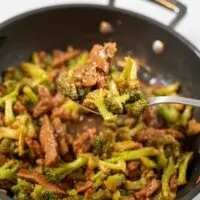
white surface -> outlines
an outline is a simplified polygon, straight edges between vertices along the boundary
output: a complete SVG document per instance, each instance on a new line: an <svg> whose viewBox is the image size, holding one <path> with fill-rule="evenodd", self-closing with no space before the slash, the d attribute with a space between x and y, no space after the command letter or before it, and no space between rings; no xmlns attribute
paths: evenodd
<svg viewBox="0 0 200 200"><path fill-rule="evenodd" d="M74 3L85 3L98 4L102 4L106 5L108 2L108 0L0 0L0 23L11 17L15 16L21 13L38 8L53 5L59 4ZM185 17L179 24L176 28L176 31L180 33L190 41L200 50L200 14L199 10L200 0L179 0L187 6L187 13ZM116 6L122 7L126 9L132 10L153 18L162 23L167 25L174 16L171 12L152 4L145 0L116 0ZM198 195L194 200L200 200L200 195Z"/></svg>

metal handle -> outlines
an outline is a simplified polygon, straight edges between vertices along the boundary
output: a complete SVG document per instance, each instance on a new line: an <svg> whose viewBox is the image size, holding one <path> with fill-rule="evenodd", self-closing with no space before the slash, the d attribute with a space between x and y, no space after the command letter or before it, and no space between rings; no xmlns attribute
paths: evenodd
<svg viewBox="0 0 200 200"><path fill-rule="evenodd" d="M176 15L174 19L169 23L169 27L173 29L183 18L185 15L187 11L187 10L186 6L179 2L180 1L172 0L147 0L150 1L164 7L173 12L177 14ZM116 0L109 0L109 6L114 7L115 1Z"/></svg>
<svg viewBox="0 0 200 200"><path fill-rule="evenodd" d="M200 100L196 99L188 98L184 97L168 96L160 96L158 97L153 97L149 99L149 105L163 104L167 103L168 105L169 103L173 104L173 103L177 104L192 105L190 106L200 107Z"/></svg>

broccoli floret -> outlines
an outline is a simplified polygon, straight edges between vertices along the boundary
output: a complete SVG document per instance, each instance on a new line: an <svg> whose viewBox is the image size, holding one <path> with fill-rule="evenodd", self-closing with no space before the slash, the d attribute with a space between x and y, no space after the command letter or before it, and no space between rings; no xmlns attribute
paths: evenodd
<svg viewBox="0 0 200 200"><path fill-rule="evenodd" d="M55 182L57 183L61 181L68 175L74 171L80 168L86 164L87 160L87 158L85 157L78 157L77 159L71 162L67 163L63 163L61 164L57 167L52 168L48 167L46 167L44 171L45 171L45 175L47 179L51 182Z"/></svg>
<svg viewBox="0 0 200 200"><path fill-rule="evenodd" d="M16 148L15 144L13 140L8 138L3 138L0 142L0 152L7 155L13 155L15 154L15 150Z"/></svg>
<svg viewBox="0 0 200 200"><path fill-rule="evenodd" d="M30 195L34 189L34 184L33 184L22 179L18 178L17 180L17 184L12 187L12 191L14 194L15 199L24 200L28 200L30 199Z"/></svg>
<svg viewBox="0 0 200 200"><path fill-rule="evenodd" d="M169 105L161 104L163 105L159 105L158 108L158 112L163 118L166 122L170 124L171 123L176 123L178 120L180 116L180 115L179 111L175 110L177 109Z"/></svg>
<svg viewBox="0 0 200 200"><path fill-rule="evenodd" d="M126 109L129 114L135 117L139 117L144 110L146 110L146 109L148 105L148 101L145 99L141 99L139 100L138 100L135 102L134 103L126 104Z"/></svg>
<svg viewBox="0 0 200 200"><path fill-rule="evenodd" d="M104 183L107 189L114 192L115 191L116 191L118 187L119 187L124 183L125 179L125 175L121 174L114 174L116 175L111 175L107 178L108 179L104 181Z"/></svg>
<svg viewBox="0 0 200 200"><path fill-rule="evenodd" d="M9 160L0 167L0 180L6 180L14 182L16 179L16 173L19 169L21 165L21 163L19 161L15 160Z"/></svg>
<svg viewBox="0 0 200 200"><path fill-rule="evenodd" d="M84 99L86 95L87 95L90 90L90 88L80 88L76 86L76 81L74 76L72 72L72 74L69 74L69 72L66 72L66 73L59 77L59 79L57 83L60 91L65 95L73 100L77 100L76 101Z"/></svg>
<svg viewBox="0 0 200 200"><path fill-rule="evenodd" d="M124 106L125 102L129 100L129 95L127 94L122 94L121 96L119 95L115 95L109 94L105 99L106 107L107 105L108 110L114 114L118 114L117 115L123 114L124 108Z"/></svg>
<svg viewBox="0 0 200 200"><path fill-rule="evenodd" d="M104 89L97 89L99 90L95 90L89 93L88 94L84 100L82 105L92 110L98 110L104 119L105 120L112 121L117 119L116 116L111 113L108 109L105 102L105 98L110 92L108 90Z"/></svg>
<svg viewBox="0 0 200 200"><path fill-rule="evenodd" d="M33 80L34 81L30 84L34 87L39 84L48 81L48 76L47 72L42 69L39 65L31 63L24 63L21 65L21 69L24 71L25 75L26 75L32 78Z"/></svg>
<svg viewBox="0 0 200 200"><path fill-rule="evenodd" d="M93 145L93 153L103 158L107 158L112 152L114 148L115 140L115 134L111 132L104 129L102 133L98 136L96 137L94 142Z"/></svg>
<svg viewBox="0 0 200 200"><path fill-rule="evenodd" d="M3 74L4 81L9 80L13 80L18 81L22 79L22 74L20 70L18 68L14 67L10 67L6 69Z"/></svg>
<svg viewBox="0 0 200 200"><path fill-rule="evenodd" d="M31 194L32 199L35 200L61 200L64 198L61 198L52 192L44 189L41 185L35 185L33 192Z"/></svg>

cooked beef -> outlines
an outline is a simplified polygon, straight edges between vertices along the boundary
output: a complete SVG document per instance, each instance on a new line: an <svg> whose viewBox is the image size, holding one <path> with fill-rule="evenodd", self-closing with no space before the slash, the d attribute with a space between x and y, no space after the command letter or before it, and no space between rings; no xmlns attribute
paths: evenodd
<svg viewBox="0 0 200 200"><path fill-rule="evenodd" d="M166 135L164 134L170 135L177 139L183 139L185 137L183 133L179 131L171 129L157 129L149 128L149 129L141 131L136 135L135 139L140 142L147 142L150 138L155 137L161 135Z"/></svg>
<svg viewBox="0 0 200 200"><path fill-rule="evenodd" d="M86 180L89 181L90 181L92 177L95 173L93 169L91 169L87 168L85 174Z"/></svg>
<svg viewBox="0 0 200 200"><path fill-rule="evenodd" d="M0 112L0 126L3 126L4 124L4 116L3 112Z"/></svg>
<svg viewBox="0 0 200 200"><path fill-rule="evenodd" d="M34 171L32 171L25 169L21 169L17 172L17 176L21 178L25 179L34 183L42 185L44 188L55 193L59 195L66 195L65 191L60 188L54 184L50 183L46 180L44 176Z"/></svg>
<svg viewBox="0 0 200 200"><path fill-rule="evenodd" d="M43 118L42 122L42 126L40 130L39 139L43 150L45 154L45 165L51 166L57 164L58 160L59 160L58 147L58 146L54 132L54 130L53 126L50 121L47 115L46 114Z"/></svg>
<svg viewBox="0 0 200 200"><path fill-rule="evenodd" d="M137 179L141 174L141 172L139 168L140 164L140 162L138 161L133 161L135 160L131 161L130 161L127 166L127 174L130 179L131 180L133 181Z"/></svg>
<svg viewBox="0 0 200 200"><path fill-rule="evenodd" d="M75 184L75 188L78 193L83 192L87 190L92 187L92 184L94 184L90 181L86 181L88 182L78 182Z"/></svg>
<svg viewBox="0 0 200 200"><path fill-rule="evenodd" d="M39 85L38 88L38 92L40 97L40 101L37 104L33 110L33 115L34 117L38 117L46 113L51 110L52 106L53 99L50 93L46 87L42 85Z"/></svg>
<svg viewBox="0 0 200 200"><path fill-rule="evenodd" d="M152 107L147 107L149 108L145 111L144 111L143 115L143 119L146 124L146 125L150 126L154 128L162 128L164 124L164 122L162 118L158 116L157 112L156 107L150 106Z"/></svg>
<svg viewBox="0 0 200 200"><path fill-rule="evenodd" d="M80 54L80 50L74 50L76 49L69 51L68 52L64 52L60 50L53 50L53 61L52 65L55 67L60 65L69 60L75 57Z"/></svg>
<svg viewBox="0 0 200 200"><path fill-rule="evenodd" d="M19 101L16 101L14 105L13 109L15 113L19 114L25 111L26 109L24 105Z"/></svg>
<svg viewBox="0 0 200 200"><path fill-rule="evenodd" d="M52 101L52 105L53 107L57 107L61 105L64 101L65 99L64 95L58 92L53 98Z"/></svg>
<svg viewBox="0 0 200 200"><path fill-rule="evenodd" d="M76 139L73 143L73 150L75 154L79 154L88 152L92 146L93 143L96 135L96 129L94 128L90 129L88 129L88 131L83 133L79 136Z"/></svg>
<svg viewBox="0 0 200 200"><path fill-rule="evenodd" d="M2 166L7 160L8 159L4 154L0 153L0 166Z"/></svg>
<svg viewBox="0 0 200 200"><path fill-rule="evenodd" d="M31 148L36 155L37 157L41 158L42 156L42 151L40 143L36 140L34 140L34 139L30 137L26 137L25 140L26 143L29 148Z"/></svg>
<svg viewBox="0 0 200 200"><path fill-rule="evenodd" d="M66 124L62 123L60 119L59 118L55 118L53 121L53 125L56 133L56 137L57 139L59 152L61 156L64 156L68 151L68 145L66 139Z"/></svg>
<svg viewBox="0 0 200 200"><path fill-rule="evenodd" d="M146 197L149 197L153 195L159 190L160 190L161 186L161 184L159 180L153 179L154 180L150 181L146 188Z"/></svg>

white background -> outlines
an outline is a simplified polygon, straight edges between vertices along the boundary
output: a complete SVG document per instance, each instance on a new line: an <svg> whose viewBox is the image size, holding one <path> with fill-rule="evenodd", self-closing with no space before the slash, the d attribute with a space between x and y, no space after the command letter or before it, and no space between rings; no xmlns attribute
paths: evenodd
<svg viewBox="0 0 200 200"><path fill-rule="evenodd" d="M59 4L72 3L83 3L100 4L104 4L104 5L108 4L108 0L0 0L0 23L4 21L9 18L30 10L47 6ZM190 41L200 50L200 0L179 0L187 6L187 13L183 20L180 22L176 28L176 31L180 33ZM149 17L151 17L164 24L167 25L174 16L171 12L157 6L145 0L116 0L116 7L121 7L126 9L130 9L136 12L141 13ZM200 200L200 195L194 199L195 200Z"/></svg>

